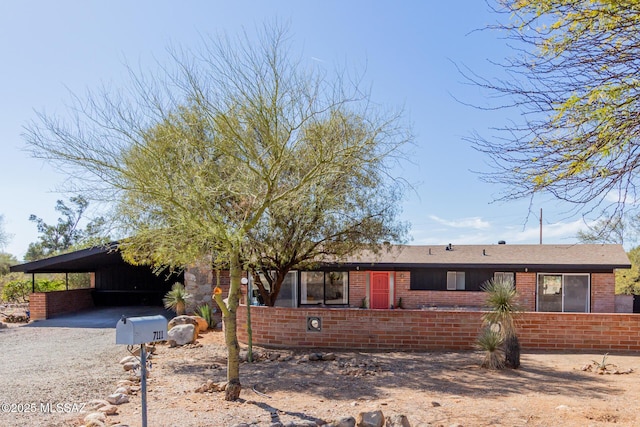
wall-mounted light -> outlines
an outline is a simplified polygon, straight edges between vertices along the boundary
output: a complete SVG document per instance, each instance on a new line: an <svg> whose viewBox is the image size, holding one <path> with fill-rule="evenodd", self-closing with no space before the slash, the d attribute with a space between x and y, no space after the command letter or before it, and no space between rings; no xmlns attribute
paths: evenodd
<svg viewBox="0 0 640 427"><path fill-rule="evenodd" d="M314 332L321 332L321 317L311 316L307 318L307 331Z"/></svg>

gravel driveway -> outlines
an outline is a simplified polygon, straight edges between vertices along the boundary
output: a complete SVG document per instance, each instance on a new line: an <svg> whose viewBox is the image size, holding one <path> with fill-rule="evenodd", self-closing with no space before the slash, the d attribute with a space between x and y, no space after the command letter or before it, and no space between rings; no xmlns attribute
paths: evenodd
<svg viewBox="0 0 640 427"><path fill-rule="evenodd" d="M128 353L125 345L115 345L115 325L122 314L132 316L167 313L160 308L136 307L119 308L99 309L77 315L60 317L49 320L33 322L29 325L15 326L0 330L0 347L2 351L0 362L0 426L14 427L25 426L78 426L79 412L87 401L98 398L103 399L114 391L116 381L122 377L122 368L117 362Z"/></svg>

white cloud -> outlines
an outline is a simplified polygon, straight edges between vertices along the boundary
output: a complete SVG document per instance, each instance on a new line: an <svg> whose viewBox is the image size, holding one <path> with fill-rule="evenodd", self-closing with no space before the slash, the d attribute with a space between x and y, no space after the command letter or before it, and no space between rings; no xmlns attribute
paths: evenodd
<svg viewBox="0 0 640 427"><path fill-rule="evenodd" d="M472 217L453 220L446 220L438 217L434 215L430 215L429 218L441 224L454 228L468 228L480 230L491 228L491 224L479 217Z"/></svg>

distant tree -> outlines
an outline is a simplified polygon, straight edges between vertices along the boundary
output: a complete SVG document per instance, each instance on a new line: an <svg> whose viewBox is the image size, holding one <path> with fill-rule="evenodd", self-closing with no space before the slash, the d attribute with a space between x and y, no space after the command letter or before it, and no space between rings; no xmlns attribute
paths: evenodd
<svg viewBox="0 0 640 427"><path fill-rule="evenodd" d="M356 83L339 75L335 80L291 58L287 31L277 26L266 28L258 45L243 37L234 44L223 36L209 41L200 54L175 54L176 70L163 66L164 76L133 77L133 87L126 92L133 98L125 98L119 93L102 93L78 102L69 127L52 117L41 116L42 122L29 128L26 137L36 156L56 161L73 171L94 197L117 201L117 218L130 237L120 241L124 256L132 262L183 266L211 255L215 266L229 269L231 286L226 300L217 286L213 295L223 315L227 353L227 383L225 399L236 400L241 392L236 314L239 303L242 272L252 260L260 261L249 249L254 238L273 221L280 221L282 210L306 210L330 219L334 209L343 209L338 214L359 216L359 211L347 212L335 202L341 198L356 208L355 195L327 194L328 183L344 183L352 192L360 189L348 179L362 183L364 193L371 193L367 179L376 184L388 173L400 147L412 137L396 112L379 111ZM396 188L390 179L380 193ZM381 211L391 216L396 211ZM306 236L312 241L318 241L315 236Z"/></svg>
<svg viewBox="0 0 640 427"><path fill-rule="evenodd" d="M616 271L616 294L627 294L640 295L640 246L634 248L627 252L631 265L631 269L622 269Z"/></svg>
<svg viewBox="0 0 640 427"><path fill-rule="evenodd" d="M4 226L4 216L0 214L0 249L4 249L11 239L12 236L5 231Z"/></svg>
<svg viewBox="0 0 640 427"><path fill-rule="evenodd" d="M32 214L28 219L36 223L39 234L39 241L29 245L25 257L25 261L32 261L63 253L71 249L77 249L91 244L104 243L108 238L104 233L105 220L101 217L91 220L83 230L79 227L89 203L83 196L77 196L69 199L72 204L69 208L62 200L58 200L55 209L61 216L55 225L46 224L43 219Z"/></svg>
<svg viewBox="0 0 640 427"><path fill-rule="evenodd" d="M13 255L8 253L2 252L0 252L0 276L5 276L3 275L9 274L9 267L13 265L18 264L18 262L17 258Z"/></svg>
<svg viewBox="0 0 640 427"><path fill-rule="evenodd" d="M640 222L637 216L617 214L608 217L604 212L601 218L591 225L585 230L580 230L577 235L580 242L585 243L598 243L623 244L636 241L640 230Z"/></svg>
<svg viewBox="0 0 640 427"><path fill-rule="evenodd" d="M614 218L626 209L634 209L639 196L637 191L640 174L640 93L638 80L640 67L640 5L639 1L496 0L496 9L505 19L496 26L509 40L515 54L501 64L507 77L486 80L469 70L463 71L471 81L487 89L500 105L488 107L508 109L518 118L497 129L495 137L488 138L477 135L470 138L476 149L489 155L491 170L482 176L487 181L503 185L502 199L530 197L538 193L547 193L585 212L602 207Z"/></svg>

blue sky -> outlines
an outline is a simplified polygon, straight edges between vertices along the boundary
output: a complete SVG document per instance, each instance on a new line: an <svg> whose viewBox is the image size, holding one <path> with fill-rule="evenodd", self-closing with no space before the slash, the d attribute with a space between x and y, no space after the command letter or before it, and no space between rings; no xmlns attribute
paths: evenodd
<svg viewBox="0 0 640 427"><path fill-rule="evenodd" d="M543 243L573 243L577 230L585 228L583 218L566 214L570 207L551 200L524 201L491 203L502 188L481 182L474 170L486 170L485 159L463 139L474 131L490 136L492 127L504 125L509 118L501 111L483 111L463 105L456 98L478 105L487 105L486 94L464 82L454 64L459 64L489 77L500 71L490 64L512 54L499 33L477 30L498 19L481 0L465 0L453 2L411 1L164 1L26 1L0 2L0 51L3 66L0 75L0 179L2 192L0 207L5 231L14 235L5 250L21 259L29 243L37 240L36 225L27 219L33 213L52 224L58 217L54 207L57 199L69 200L63 191L66 173L28 155L21 132L37 111L64 115L64 106L69 100L69 91L79 95L104 83L117 87L126 78L125 61L143 69L155 60L165 61L167 45L197 46L202 36L225 32L234 37L244 28L250 33L264 22L276 19L289 23L295 52L328 68L366 69L365 80L371 87L373 101L392 107L403 107L416 135L411 162L398 172L415 186L404 202L402 219L411 223L411 244L491 244L503 239L510 243L539 243L539 209L543 209Z"/></svg>

